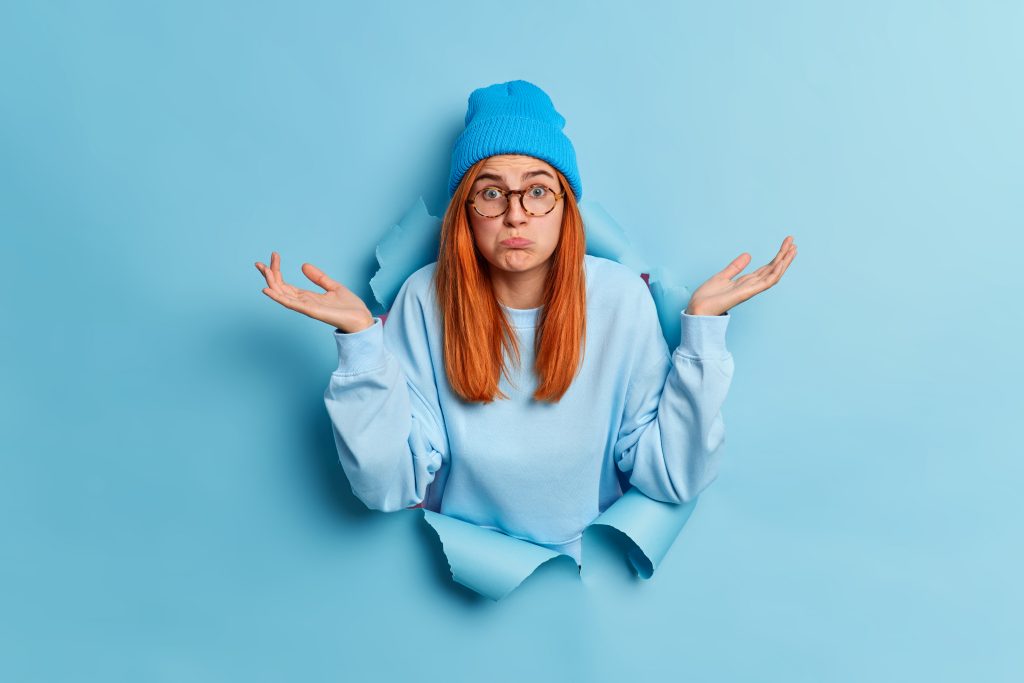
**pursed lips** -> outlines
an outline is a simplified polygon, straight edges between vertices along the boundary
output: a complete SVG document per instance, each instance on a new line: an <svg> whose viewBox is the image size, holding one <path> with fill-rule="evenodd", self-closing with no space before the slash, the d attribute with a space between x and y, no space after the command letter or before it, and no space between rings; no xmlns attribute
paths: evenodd
<svg viewBox="0 0 1024 683"><path fill-rule="evenodd" d="M500 244L507 247L515 248L519 248L531 245L532 241L519 237L511 238L501 241Z"/></svg>

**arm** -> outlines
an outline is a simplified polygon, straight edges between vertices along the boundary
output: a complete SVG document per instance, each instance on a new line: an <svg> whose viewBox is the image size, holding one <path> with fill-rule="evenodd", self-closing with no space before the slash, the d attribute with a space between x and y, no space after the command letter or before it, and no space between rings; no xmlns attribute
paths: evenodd
<svg viewBox="0 0 1024 683"><path fill-rule="evenodd" d="M340 461L356 496L372 509L394 511L423 502L427 488L448 456L448 444L439 407L428 343L426 324L420 299L412 294L408 279L401 289L389 314L386 327L377 316L372 326L351 334L334 331L339 357L338 368L332 373L324 398L332 424Z"/></svg>
<svg viewBox="0 0 1024 683"><path fill-rule="evenodd" d="M641 329L646 341L635 365L635 374L630 379L623 419L614 452L618 468L631 474L629 482L649 497L671 503L692 501L717 475L718 463L725 436L721 411L734 371L733 357L725 345L725 333L730 317L727 313L719 316L690 315L682 311L682 342L670 357L652 300L640 306Z"/></svg>

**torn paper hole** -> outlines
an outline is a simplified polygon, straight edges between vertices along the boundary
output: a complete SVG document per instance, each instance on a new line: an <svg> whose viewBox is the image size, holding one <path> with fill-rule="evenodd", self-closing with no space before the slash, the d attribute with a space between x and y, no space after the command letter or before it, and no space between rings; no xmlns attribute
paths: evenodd
<svg viewBox="0 0 1024 683"><path fill-rule="evenodd" d="M499 600L510 593L543 564L564 556L575 565L570 556L500 532L416 506L439 538L455 581L492 600ZM684 504L674 504L653 500L632 487L593 521L590 526L607 526L623 534L629 542L628 560L639 578L650 578L675 541L696 505L697 499ZM681 334L679 314L688 303L691 294L686 287L676 283L668 269L649 265L635 251L624 231L598 203L584 199L579 206L585 225L587 254L618 261L637 272L649 285L669 349L678 346ZM375 249L379 268L369 283L384 319L403 283L414 271L438 259L441 218L430 215L421 196L397 224L392 227Z"/></svg>

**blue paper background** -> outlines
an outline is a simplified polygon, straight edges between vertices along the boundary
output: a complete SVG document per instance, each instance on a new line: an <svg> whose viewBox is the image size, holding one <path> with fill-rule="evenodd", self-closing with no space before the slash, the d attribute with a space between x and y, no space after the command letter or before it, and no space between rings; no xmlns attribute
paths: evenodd
<svg viewBox="0 0 1024 683"><path fill-rule="evenodd" d="M3 238L0 524L0 680L30 681L621 680L628 676L712 681L1019 680L1024 669L1021 414L1021 304L1024 6L1011 1L813 3L770 3L415 3L6 2L0 9L0 228ZM286 278L299 284L301 262L313 262L369 300L375 243L422 193L435 216L443 210L449 153L472 88L514 78L531 79L551 94L578 152L585 197L598 201L627 229L640 250L696 285L746 250L758 267L793 233L801 251L779 286L734 309L728 337L737 371L724 411L729 457L653 580L634 579L619 554L596 557L584 582L562 563L550 563L499 604L475 598L448 578L440 548L416 513L372 514L353 497L338 463L321 393L336 362L329 328L266 299L254 263L279 250Z"/></svg>

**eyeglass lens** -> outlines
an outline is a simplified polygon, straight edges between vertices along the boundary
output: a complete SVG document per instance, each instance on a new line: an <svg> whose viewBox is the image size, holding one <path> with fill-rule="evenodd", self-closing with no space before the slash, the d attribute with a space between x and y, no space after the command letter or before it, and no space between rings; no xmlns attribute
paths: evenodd
<svg viewBox="0 0 1024 683"><path fill-rule="evenodd" d="M534 214L545 214L552 209L556 201L556 196L554 191L542 185L535 185L523 191L521 196L524 209L528 212ZM494 186L483 189L476 194L474 205L485 217L496 217L501 215L506 211L508 204L508 195Z"/></svg>

